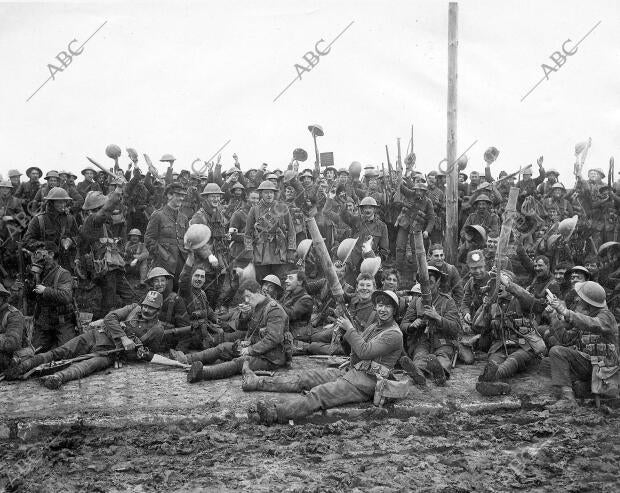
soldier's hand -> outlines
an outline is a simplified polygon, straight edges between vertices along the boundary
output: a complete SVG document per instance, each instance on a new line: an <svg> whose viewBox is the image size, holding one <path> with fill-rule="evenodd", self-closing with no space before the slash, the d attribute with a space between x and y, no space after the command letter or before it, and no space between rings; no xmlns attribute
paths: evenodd
<svg viewBox="0 0 620 493"><path fill-rule="evenodd" d="M423 231L423 238L426 239L427 239L429 235L428 231L424 230L426 231Z"/></svg>
<svg viewBox="0 0 620 493"><path fill-rule="evenodd" d="M45 289L45 286L40 284L37 284L33 290L34 293L39 294L39 295L43 293Z"/></svg>
<svg viewBox="0 0 620 493"><path fill-rule="evenodd" d="M70 238L63 238L62 240L61 238L61 243L64 249L67 250L72 246L73 242Z"/></svg>
<svg viewBox="0 0 620 493"><path fill-rule="evenodd" d="M441 320L441 316L436 310L434 306L428 306L430 307L425 307L424 312L424 316L428 318L430 318L434 320L439 321Z"/></svg>
<svg viewBox="0 0 620 493"><path fill-rule="evenodd" d="M420 318L415 319L410 325L410 328L416 329L421 328L424 324L424 320Z"/></svg>
<svg viewBox="0 0 620 493"><path fill-rule="evenodd" d="M541 156L537 159L537 163L539 167L541 167L543 163L544 158L545 157Z"/></svg>
<svg viewBox="0 0 620 493"><path fill-rule="evenodd" d="M212 267L218 267L219 263L217 257L214 257L216 256L212 254L208 256L209 263L210 263Z"/></svg>
<svg viewBox="0 0 620 493"><path fill-rule="evenodd" d="M240 311L245 314L249 313L252 309L252 308L250 305L245 303L240 303L239 306Z"/></svg>
<svg viewBox="0 0 620 493"><path fill-rule="evenodd" d="M471 324L471 315L470 313L466 313L463 319L466 323Z"/></svg>
<svg viewBox="0 0 620 493"><path fill-rule="evenodd" d="M239 352L239 356L241 357L245 356L249 356L249 347L242 347Z"/></svg>
<svg viewBox="0 0 620 493"><path fill-rule="evenodd" d="M121 344L123 345L123 349L127 351L131 351L136 349L136 346L133 340L126 336L122 336L121 339Z"/></svg>

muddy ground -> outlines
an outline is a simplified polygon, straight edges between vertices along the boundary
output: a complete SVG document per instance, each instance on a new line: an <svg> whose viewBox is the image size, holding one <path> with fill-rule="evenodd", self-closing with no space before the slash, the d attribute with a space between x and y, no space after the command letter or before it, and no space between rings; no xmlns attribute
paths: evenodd
<svg viewBox="0 0 620 493"><path fill-rule="evenodd" d="M28 439L1 439L0 444L0 487L8 491L40 492L49 491L183 491L191 490L306 491L501 491L516 490L539 491L620 491L620 409L584 407L573 413L553 413L539 408L475 415L456 410L400 420L379 415L371 408L363 419L320 424L312 423L266 427L252 424L231 414L207 424L177 424L107 428L83 426L42 427Z"/></svg>

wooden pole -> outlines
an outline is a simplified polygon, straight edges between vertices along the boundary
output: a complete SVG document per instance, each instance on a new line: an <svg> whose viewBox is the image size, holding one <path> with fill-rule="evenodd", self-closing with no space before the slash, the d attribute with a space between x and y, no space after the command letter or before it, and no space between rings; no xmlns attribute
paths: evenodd
<svg viewBox="0 0 620 493"><path fill-rule="evenodd" d="M447 154L448 170L446 192L446 227L444 240L446 259L449 263L455 264L457 259L458 233L458 167L455 162L457 157L457 63L458 37L458 3L450 1L449 6L448 47L448 85L447 108Z"/></svg>

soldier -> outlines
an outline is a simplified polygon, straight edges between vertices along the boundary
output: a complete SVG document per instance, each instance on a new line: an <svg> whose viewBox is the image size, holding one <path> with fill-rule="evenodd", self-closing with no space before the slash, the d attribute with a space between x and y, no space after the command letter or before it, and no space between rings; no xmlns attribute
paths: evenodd
<svg viewBox="0 0 620 493"><path fill-rule="evenodd" d="M97 176L97 171L93 168L89 166L83 169L81 173L84 177L83 181L77 184L77 188L79 193L85 198L89 191L97 191L101 192L102 190L99 184L95 179Z"/></svg>
<svg viewBox="0 0 620 493"><path fill-rule="evenodd" d="M313 306L313 298L305 291L304 284L306 279L304 271L298 270L294 270L288 272L285 282L285 289L281 304L289 319L289 325L290 331L294 339L298 338L300 334L307 331L311 318Z"/></svg>
<svg viewBox="0 0 620 493"><path fill-rule="evenodd" d="M338 369L307 370L300 374L290 374L268 378L255 376L250 365L244 366L243 370L244 376L242 386L244 391L305 392L305 395L275 403L261 400L250 406L248 413L250 420L265 424L284 423L291 419L301 418L321 409L329 409L343 404L369 401L375 399L375 390L379 382L390 377L395 365L403 350L403 341L402 334L393 317L398 313L397 295L390 291L376 291L372 297L378 316L377 322L369 325L361 332L347 319L343 317L338 319L335 327L351 350L351 354L348 371L344 372Z"/></svg>
<svg viewBox="0 0 620 493"><path fill-rule="evenodd" d="M140 284L141 286L145 285L146 279L148 272L148 259L149 255L145 245L141 242L142 234L139 229L131 229L128 234L128 243L125 245L124 256L129 272L138 273Z"/></svg>
<svg viewBox="0 0 620 493"><path fill-rule="evenodd" d="M431 375L436 385L444 385L450 374L458 336L461 330L461 324L458 309L453 299L439 290L443 275L440 270L430 265L428 271L432 300L431 306L423 306L422 297L415 297L409 306L401 324L401 330L409 336L407 340L407 355L402 357L399 362L401 366L415 382L421 385L426 385L425 372Z"/></svg>
<svg viewBox="0 0 620 493"><path fill-rule="evenodd" d="M8 174L9 181L11 182L13 186L12 195L15 193L21 184L21 178L22 174L19 170L15 169L9 169Z"/></svg>
<svg viewBox="0 0 620 493"><path fill-rule="evenodd" d="M487 236L497 237L499 235L500 225L500 220L498 215L491 209L492 203L487 194L480 194L473 200L472 205L476 208L474 212L470 213L465 222L464 227L470 225L479 225L483 227L487 233ZM463 229L461 232L461 239L464 235Z"/></svg>
<svg viewBox="0 0 620 493"><path fill-rule="evenodd" d="M252 261L253 257L252 252L247 251L245 247L245 237L244 235L249 211L254 205L258 204L259 198L259 192L251 189L248 193L248 201L244 202L243 206L235 211L230 218L229 231L232 240L230 248L231 266L236 267L244 268Z"/></svg>
<svg viewBox="0 0 620 493"><path fill-rule="evenodd" d="M75 184L77 176L71 172L64 170L59 173L60 181L60 186L66 190L68 195L71 197L70 208L71 213L72 213L78 222L80 218L79 216L84 201L84 197L79 192Z"/></svg>
<svg viewBox="0 0 620 493"><path fill-rule="evenodd" d="M144 177L141 173L139 168L136 167L133 171L133 175L127 184L124 194L124 199L127 209L127 228L145 230L148 221L148 217L145 211L147 210L149 199L149 192L144 183Z"/></svg>
<svg viewBox="0 0 620 493"><path fill-rule="evenodd" d="M579 336L576 341L576 347L553 346L550 350L548 359L551 367L551 383L560 400L551 407L557 410L566 410L577 406L573 389L573 382L581 380L595 383L601 387L601 380L610 379L617 372L620 361L618 350L619 346L618 324L607 307L605 290L598 283L588 281L574 285L579 299L574 310L568 309L564 302L553 296L548 297L549 305L573 327L579 331ZM593 386L593 391L601 391Z"/></svg>
<svg viewBox="0 0 620 493"><path fill-rule="evenodd" d="M75 336L76 318L73 302L73 280L70 273L59 265L55 258L57 251L56 245L50 242L30 242L32 252L31 259L32 263L31 267L34 277L34 288L32 292L35 299L33 347L40 347L45 351L63 344Z"/></svg>
<svg viewBox="0 0 620 493"><path fill-rule="evenodd" d="M25 215L21 206L21 201L12 196L13 184L9 181L0 181L0 246L0 264L6 269L12 270L17 268L17 242L20 238L23 226L25 222Z"/></svg>
<svg viewBox="0 0 620 493"><path fill-rule="evenodd" d="M440 291L450 295L454 300L457 306L460 306L463 299L463 286L460 275L456 267L446 262L443 245L435 244L429 248L430 258L430 263L435 267L441 271L443 275L441 280Z"/></svg>
<svg viewBox="0 0 620 493"><path fill-rule="evenodd" d="M40 168L33 166L26 170L26 175L30 181L21 183L15 192L14 196L19 199L23 199L26 205L29 205L34 199L40 187L39 179L42 175L42 172Z"/></svg>
<svg viewBox="0 0 620 493"><path fill-rule="evenodd" d="M249 281L238 288L244 295L245 303L242 308L244 316L240 320L242 328L245 323L247 327L247 334L245 340L234 346L230 343L223 343L215 348L187 356L188 360L193 360L187 379L190 384L203 380L210 380L226 378L234 375L241 374L244 362L248 362L250 368L254 370L272 370L289 365L291 357L291 340L286 313L279 304L262 293L260 285L253 281ZM214 362L218 359L231 360L226 362L209 366L203 368L203 363Z"/></svg>
<svg viewBox="0 0 620 493"><path fill-rule="evenodd" d="M75 219L66 209L70 197L65 190L59 187L55 187L50 190L45 198L46 204L45 211L32 218L23 239L26 248L32 250L32 243L40 241L56 245L60 266L72 272L78 235L78 229Z"/></svg>
<svg viewBox="0 0 620 493"><path fill-rule="evenodd" d="M536 197L537 188L545 179L545 171L543 165L543 156L540 156L537 161L537 164L539 168L539 175L536 179L532 179L533 173L531 167L523 171L523 179L515 185L520 189L517 204L517 210L521 210L521 206L526 197L531 196Z"/></svg>
<svg viewBox="0 0 620 493"><path fill-rule="evenodd" d="M246 222L245 235L245 242L246 250L253 253L253 259L256 271L256 277L261 278L270 273L279 277L283 277L290 263L294 263L296 246L295 228L287 205L275 202L275 194L277 187L269 181L263 181L258 189L261 198L258 204L250 209Z"/></svg>
<svg viewBox="0 0 620 493"><path fill-rule="evenodd" d="M58 172L54 170L50 170L46 175L44 179L45 179L47 183L40 187L35 196L33 200L34 202L34 206L38 208L48 194L49 190L55 187L60 187L60 176Z"/></svg>
<svg viewBox="0 0 620 493"><path fill-rule="evenodd" d="M176 283L185 261L186 250L184 246L184 236L188 226L188 218L180 210L183 199L187 193L180 184L171 184L166 188L167 205L151 214L145 235L145 244L153 259L153 267L157 266L162 267L172 274Z"/></svg>
<svg viewBox="0 0 620 493"><path fill-rule="evenodd" d="M29 347L26 334L24 317L18 309L8 303L10 292L0 282L0 372L4 372L13 364L14 356L20 357L23 348Z"/></svg>
<svg viewBox="0 0 620 493"><path fill-rule="evenodd" d="M517 373L526 369L535 361L537 356L546 351L545 343L537 331L534 316L539 316L543 308L530 293L514 282L514 274L508 271L501 271L498 290L497 301L493 303L485 303L476 315L473 325L477 332L490 334L493 342L488 352L489 356L487 364L475 388L483 395L496 395L508 393L511 387L504 381ZM487 295L491 295L494 288L492 284Z"/></svg>
<svg viewBox="0 0 620 493"><path fill-rule="evenodd" d="M160 321L165 329L190 325L190 321L185 300L171 289L172 279L172 275L164 269L160 267L154 267L147 274L146 281L151 289L151 291L157 292L161 294L163 300L161 309L158 315Z"/></svg>
<svg viewBox="0 0 620 493"><path fill-rule="evenodd" d="M222 191L225 193L224 198L227 199L227 204L225 208L224 217L229 221L235 212L246 206L246 191L244 185L237 181L230 187L230 192L227 193L223 187ZM232 176L238 175L238 173L234 173ZM225 182L226 185L229 182Z"/></svg>
<svg viewBox="0 0 620 493"><path fill-rule="evenodd" d="M302 210L296 205L296 190L293 184L289 182L290 183L285 184L284 191L284 201L287 205L293 221L296 239L296 244L297 244L307 237L304 216Z"/></svg>
<svg viewBox="0 0 620 493"><path fill-rule="evenodd" d="M546 199L550 195L552 194L554 185L558 184L559 172L555 169L551 168L545 171L546 181L538 185L536 190L538 195Z"/></svg>
<svg viewBox="0 0 620 493"><path fill-rule="evenodd" d="M573 216L574 212L571 204L565 197L566 190L562 184L558 183L554 183L550 188L550 193L543 199L543 207L547 215L551 220L553 222L558 222Z"/></svg>
<svg viewBox="0 0 620 493"><path fill-rule="evenodd" d="M91 358L71 364L68 368L42 378L41 383L49 389L58 389L63 383L82 378L112 365L115 360L114 354L123 351L127 360L134 361L141 359L151 360L154 352L161 351L165 332L156 316L161 308L162 300L161 294L154 292L148 292L141 304L134 303L110 312L96 328L92 328L50 351L39 353L17 365L11 372L10 377L14 378L42 364L77 357L82 355L96 353ZM136 346L142 346L141 350L136 351Z"/></svg>
<svg viewBox="0 0 620 493"><path fill-rule="evenodd" d="M363 258L369 256L373 257L378 256L385 260L389 254L388 230L386 224L378 218L377 211L379 207L375 199L371 197L365 197L360 203L360 216L353 216L346 208L340 212L340 216L345 223L349 225L358 237L357 241L350 255L350 262L353 268L347 275L348 283L354 279ZM367 253L363 252L363 244L367 243L370 240L370 248Z"/></svg>
<svg viewBox="0 0 620 493"><path fill-rule="evenodd" d="M280 279L276 276L270 273L261 280L261 289L262 293L274 300L279 301L281 297L283 289Z"/></svg>
<svg viewBox="0 0 620 493"><path fill-rule="evenodd" d="M102 296L100 307L97 316L102 317L116 306L116 295L120 298L123 304L131 303L133 299L133 293L125 275L125 262L121 243L122 239L114 235L113 228L113 214L119 205L121 198L121 193L120 189L110 193L107 197L98 191L89 191L82 208L88 214L80 230L79 245L80 261L79 265L89 273L91 278L101 286Z"/></svg>
<svg viewBox="0 0 620 493"><path fill-rule="evenodd" d="M523 266L528 273L533 273L533 278L531 282L527 287L527 291L534 295L537 300L537 311L541 311L544 307L547 294L546 291L548 289L558 297L560 293L560 289L553 275L551 274L550 261L548 257L544 255L536 255L533 262L525 252L521 244L517 245L517 255Z"/></svg>
<svg viewBox="0 0 620 493"><path fill-rule="evenodd" d="M407 242L414 251L413 230L419 228L422 232L425 241L433 231L436 220L434 209L431 201L427 196L428 188L425 183L416 183L411 189L405 185L401 185L401 191L403 196L407 199L403 204L403 208L396 221L398 228L396 240L396 262L399 267L403 269L406 258ZM414 270L417 271L417 264L414 263Z"/></svg>

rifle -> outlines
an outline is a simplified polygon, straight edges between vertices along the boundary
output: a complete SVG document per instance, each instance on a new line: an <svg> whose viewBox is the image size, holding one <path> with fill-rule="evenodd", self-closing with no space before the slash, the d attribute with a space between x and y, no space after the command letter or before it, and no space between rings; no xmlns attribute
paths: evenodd
<svg viewBox="0 0 620 493"><path fill-rule="evenodd" d="M389 150L387 145L385 145L387 160L388 167L388 171L389 175L388 174L388 179L390 186L393 191L394 185L392 178L392 175L393 171L391 162L389 154Z"/></svg>
<svg viewBox="0 0 620 493"><path fill-rule="evenodd" d="M20 280L22 287L22 312L25 317L28 312L28 305L26 293L26 289L24 268L23 249L23 242L19 241L16 243L18 247L17 255L18 261L19 280Z"/></svg>
<svg viewBox="0 0 620 493"><path fill-rule="evenodd" d="M614 186L614 178L615 170L614 161L614 157L612 156L609 161L608 178L608 185L610 188L612 193L615 193Z"/></svg>

